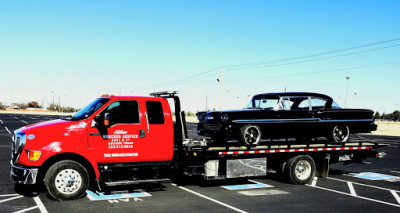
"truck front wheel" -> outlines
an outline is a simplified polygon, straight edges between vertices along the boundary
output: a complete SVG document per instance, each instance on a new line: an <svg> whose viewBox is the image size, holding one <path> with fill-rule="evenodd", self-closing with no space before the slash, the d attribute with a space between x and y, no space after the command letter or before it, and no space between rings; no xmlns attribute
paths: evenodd
<svg viewBox="0 0 400 213"><path fill-rule="evenodd" d="M302 185L307 183L310 182L314 175L315 171L315 163L313 159L310 156L306 155L299 155L301 156L296 156L292 158L286 163L285 168L285 173L289 180L290 181L295 184Z"/></svg>
<svg viewBox="0 0 400 213"><path fill-rule="evenodd" d="M51 196L57 200L63 201L66 200L75 200L80 198L85 195L87 189L89 185L89 176L87 170L82 165L77 162L70 160L64 160L56 163L49 168L45 176L44 182L47 189Z"/></svg>

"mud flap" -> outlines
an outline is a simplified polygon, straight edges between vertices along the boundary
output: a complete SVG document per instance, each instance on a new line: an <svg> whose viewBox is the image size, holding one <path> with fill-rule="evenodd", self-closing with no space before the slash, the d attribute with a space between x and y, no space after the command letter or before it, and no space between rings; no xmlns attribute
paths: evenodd
<svg viewBox="0 0 400 213"><path fill-rule="evenodd" d="M315 161L317 162L316 167L315 176L317 177L326 178L328 175L329 169L330 155L328 154L327 153L321 161Z"/></svg>

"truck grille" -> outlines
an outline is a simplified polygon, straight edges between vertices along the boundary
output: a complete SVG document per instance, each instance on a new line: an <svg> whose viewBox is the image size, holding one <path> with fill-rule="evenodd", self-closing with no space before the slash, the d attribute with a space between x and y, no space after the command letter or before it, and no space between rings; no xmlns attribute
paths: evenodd
<svg viewBox="0 0 400 213"><path fill-rule="evenodd" d="M24 146L26 141L26 137L25 133L17 131L15 131L14 134L12 143L12 147L11 156L13 163L17 163L20 156L22 150Z"/></svg>

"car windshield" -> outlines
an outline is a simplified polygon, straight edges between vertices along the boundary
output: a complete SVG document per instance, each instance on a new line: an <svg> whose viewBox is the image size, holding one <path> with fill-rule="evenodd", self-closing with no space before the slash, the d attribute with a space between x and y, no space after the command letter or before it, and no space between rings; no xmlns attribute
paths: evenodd
<svg viewBox="0 0 400 213"><path fill-rule="evenodd" d="M99 98L97 99L88 105L84 108L79 111L71 117L67 118L69 120L82 120L87 118L95 112L106 103L110 100L106 98Z"/></svg>
<svg viewBox="0 0 400 213"><path fill-rule="evenodd" d="M253 97L252 99L246 107L248 109L257 108L268 109L272 109L276 106L279 105L279 99L278 97L256 96L257 97Z"/></svg>

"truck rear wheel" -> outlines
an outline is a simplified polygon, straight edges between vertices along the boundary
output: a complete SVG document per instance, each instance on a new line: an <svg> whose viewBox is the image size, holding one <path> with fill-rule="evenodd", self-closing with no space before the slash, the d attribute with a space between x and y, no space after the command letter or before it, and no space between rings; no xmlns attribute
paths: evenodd
<svg viewBox="0 0 400 213"><path fill-rule="evenodd" d="M246 125L241 128L240 127L239 135L239 139L238 137L239 142L240 142L245 145L255 146L259 144L261 139L261 130L259 126L255 125Z"/></svg>
<svg viewBox="0 0 400 213"><path fill-rule="evenodd" d="M89 185L89 176L87 170L80 164L74 161L70 160L64 160L56 163L50 167L46 173L44 182L47 189L51 196L57 200L63 201L66 200L75 200L80 198L84 196Z"/></svg>
<svg viewBox="0 0 400 213"><path fill-rule="evenodd" d="M295 184L302 185L307 183L310 182L314 175L316 166L314 161L310 156L306 155L299 155L301 156L296 156L292 158L286 163L285 168L285 173L289 180L290 181Z"/></svg>

